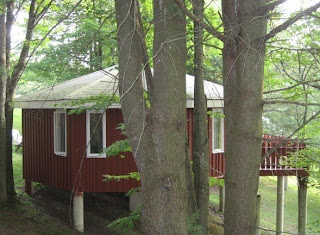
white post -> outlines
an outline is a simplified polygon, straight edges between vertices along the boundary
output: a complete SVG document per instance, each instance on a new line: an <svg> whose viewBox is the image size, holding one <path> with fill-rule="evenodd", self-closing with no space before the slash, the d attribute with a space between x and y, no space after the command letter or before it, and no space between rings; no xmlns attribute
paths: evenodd
<svg viewBox="0 0 320 235"><path fill-rule="evenodd" d="M73 198L73 225L76 230L82 233L83 231L84 233L84 205L83 192L75 192Z"/></svg>
<svg viewBox="0 0 320 235"><path fill-rule="evenodd" d="M224 186L219 186L219 211L223 213L224 213L225 205L225 186L223 185Z"/></svg>
<svg viewBox="0 0 320 235"><path fill-rule="evenodd" d="M141 192L133 192L129 197L129 209L130 211L134 211L138 209L140 205L141 206L142 205Z"/></svg>
<svg viewBox="0 0 320 235"><path fill-rule="evenodd" d="M284 177L282 176L278 176L277 179L277 205L276 224L276 235L282 235L284 222Z"/></svg>
<svg viewBox="0 0 320 235"><path fill-rule="evenodd" d="M284 190L287 190L288 188L288 176L284 176Z"/></svg>
<svg viewBox="0 0 320 235"><path fill-rule="evenodd" d="M256 228L255 235L260 235L260 216L261 200L261 195L259 194L257 195L256 210Z"/></svg>

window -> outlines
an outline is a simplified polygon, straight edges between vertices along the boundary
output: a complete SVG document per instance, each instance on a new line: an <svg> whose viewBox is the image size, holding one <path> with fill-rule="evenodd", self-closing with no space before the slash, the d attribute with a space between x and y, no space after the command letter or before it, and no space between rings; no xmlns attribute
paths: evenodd
<svg viewBox="0 0 320 235"><path fill-rule="evenodd" d="M212 128L212 142L213 152L223 152L224 150L224 121L223 117L224 117L222 112L215 112L213 113Z"/></svg>
<svg viewBox="0 0 320 235"><path fill-rule="evenodd" d="M104 112L87 111L86 119L87 137L87 157L103 158L107 156L105 154L101 154L101 150L106 147L106 113Z"/></svg>
<svg viewBox="0 0 320 235"><path fill-rule="evenodd" d="M56 155L65 156L66 156L66 131L66 112L63 110L56 110L54 113L54 152Z"/></svg>

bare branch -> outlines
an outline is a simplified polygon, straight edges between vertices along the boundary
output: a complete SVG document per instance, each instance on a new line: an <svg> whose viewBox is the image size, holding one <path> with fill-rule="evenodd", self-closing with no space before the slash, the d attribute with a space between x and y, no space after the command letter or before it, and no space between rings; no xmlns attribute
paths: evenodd
<svg viewBox="0 0 320 235"><path fill-rule="evenodd" d="M22 48L18 62L14 67L13 70L10 83L10 90L13 91L17 85L18 82L21 76L30 60L30 59L37 49L41 44L51 33L54 29L72 14L72 13L78 6L82 1L83 0L79 0L74 6L68 13L68 14L57 22L46 34L38 43L29 56L29 59L27 60L30 48L30 43L35 25L36 21L36 16L34 12L35 2L35 0L33 0L30 8L29 15L27 30L25 41L23 44L23 48ZM8 99L12 98L13 92L8 93L11 94L6 98Z"/></svg>
<svg viewBox="0 0 320 235"><path fill-rule="evenodd" d="M294 85L287 87L274 90L265 91L263 94L268 94L282 91L289 90L301 85L307 84L315 88L320 89L320 86L316 85L312 85L311 83L318 82L320 82L320 80L315 80L311 81L306 81L300 82Z"/></svg>
<svg viewBox="0 0 320 235"><path fill-rule="evenodd" d="M274 104L292 104L302 106L304 107L309 106L320 106L320 103L307 103L295 101L287 100L277 99L273 99L275 100L265 100L264 99L263 104L269 105Z"/></svg>
<svg viewBox="0 0 320 235"><path fill-rule="evenodd" d="M296 22L302 18L302 17L315 11L320 7L320 2L318 2L318 3L312 6L297 14L291 18L286 21L282 24L270 31L264 38L264 40L265 42L274 37L280 32L287 29L289 27Z"/></svg>
<svg viewBox="0 0 320 235"><path fill-rule="evenodd" d="M204 22L198 17L194 15L194 14L190 12L182 1L178 0L174 0L176 3L185 14L190 18L201 25L207 32L211 34L217 38L222 41L226 40L225 39L222 33L217 31L215 28L208 24Z"/></svg>

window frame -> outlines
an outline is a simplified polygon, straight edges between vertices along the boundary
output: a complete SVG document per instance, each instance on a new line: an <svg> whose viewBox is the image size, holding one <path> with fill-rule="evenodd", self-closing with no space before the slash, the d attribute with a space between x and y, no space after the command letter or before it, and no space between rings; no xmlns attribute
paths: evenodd
<svg viewBox="0 0 320 235"><path fill-rule="evenodd" d="M90 114L93 113L103 113L102 118L101 117L103 131L102 134L102 148L106 148L106 112L104 109L103 111L87 110L86 113L86 154L87 158L106 158L106 154L105 153L101 154L97 153L91 153L90 150L91 149L90 142L91 137L90 134Z"/></svg>
<svg viewBox="0 0 320 235"><path fill-rule="evenodd" d="M53 120L54 138L54 154L58 156L61 156L66 157L67 155L67 119L66 110L62 109L58 109L54 111ZM64 114L65 116L65 152L63 152L57 151L57 142L56 138L57 134L56 121L56 115L59 114Z"/></svg>
<svg viewBox="0 0 320 235"><path fill-rule="evenodd" d="M224 130L225 132L224 125L224 118L221 118L221 124L220 128L221 136L220 148L214 148L215 144L215 136L214 121L215 117L214 115L215 113L219 113L223 115L224 114L222 109L213 109L212 112L212 145L212 152L215 153L220 153L224 152L224 142L225 144L224 137Z"/></svg>

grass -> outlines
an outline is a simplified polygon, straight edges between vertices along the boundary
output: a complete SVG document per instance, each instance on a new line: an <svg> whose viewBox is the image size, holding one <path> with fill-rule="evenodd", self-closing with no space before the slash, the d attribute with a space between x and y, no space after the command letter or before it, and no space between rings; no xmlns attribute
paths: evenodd
<svg viewBox="0 0 320 235"><path fill-rule="evenodd" d="M261 177L259 192L261 195L261 226L265 228L275 230L276 226L276 197L277 177ZM298 213L298 191L297 182L295 177L288 177L288 188L285 192L285 201L284 230L293 233L297 233L297 223ZM307 220L307 234L320 234L320 190L315 188L309 187L308 190L308 206L307 211L308 215ZM216 207L218 207L219 201L219 197L217 193L215 193L210 195L210 200L212 204ZM273 233L261 232L261 234L275 234Z"/></svg>
<svg viewBox="0 0 320 235"><path fill-rule="evenodd" d="M22 134L22 110L20 108L16 108L15 110L14 108L13 119L14 119L13 122L13 129L15 129L19 130L19 133Z"/></svg>

